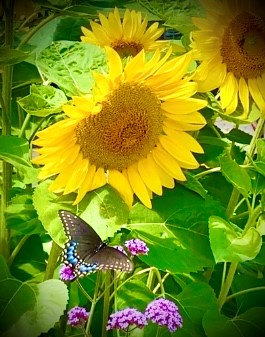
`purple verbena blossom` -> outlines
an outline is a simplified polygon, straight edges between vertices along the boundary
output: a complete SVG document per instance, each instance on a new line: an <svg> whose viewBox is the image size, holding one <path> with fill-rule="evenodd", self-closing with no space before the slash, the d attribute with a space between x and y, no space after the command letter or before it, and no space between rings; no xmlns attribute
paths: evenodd
<svg viewBox="0 0 265 337"><path fill-rule="evenodd" d="M166 326L170 332L174 332L177 328L181 328L182 326L183 321L181 316L179 313L178 308L174 302L168 300L163 298L159 298L149 303L146 308L145 315L146 319L151 320L152 322L157 324L161 326Z"/></svg>
<svg viewBox="0 0 265 337"><path fill-rule="evenodd" d="M73 281L71 280L75 279L75 275L73 270L70 266L66 265L63 265L60 270L59 272L60 276L60 279L64 281Z"/></svg>
<svg viewBox="0 0 265 337"><path fill-rule="evenodd" d="M67 316L68 314L68 319L67 324L73 326L81 326L85 324L89 316L89 312L87 312L85 308L77 306L74 307L68 311Z"/></svg>
<svg viewBox="0 0 265 337"><path fill-rule="evenodd" d="M143 313L142 313L136 309L132 308L127 308L122 310L121 310L114 313L110 315L107 325L106 330L117 329L124 330L128 328L130 326L138 327L139 328L143 328L147 323L146 319Z"/></svg>
<svg viewBox="0 0 265 337"><path fill-rule="evenodd" d="M132 239L124 242L126 243L124 244L132 255L148 254L149 250L145 242L139 239Z"/></svg>

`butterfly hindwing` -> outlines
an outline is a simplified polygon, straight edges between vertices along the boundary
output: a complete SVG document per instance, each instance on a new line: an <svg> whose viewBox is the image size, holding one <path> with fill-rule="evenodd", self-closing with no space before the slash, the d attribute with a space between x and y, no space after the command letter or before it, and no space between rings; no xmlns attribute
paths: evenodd
<svg viewBox="0 0 265 337"><path fill-rule="evenodd" d="M84 220L68 211L62 210L58 212L64 226L65 232L68 238L64 252L64 263L71 266L76 277L84 276L89 273L94 272L100 269L104 269L119 270L129 272L133 269L132 261L123 253L112 247L107 246L101 239L91 226L87 224Z"/></svg>

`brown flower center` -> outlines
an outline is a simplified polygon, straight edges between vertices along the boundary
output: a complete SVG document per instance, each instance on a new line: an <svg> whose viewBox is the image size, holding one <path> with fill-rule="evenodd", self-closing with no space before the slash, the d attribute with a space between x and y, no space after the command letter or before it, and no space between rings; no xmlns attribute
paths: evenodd
<svg viewBox="0 0 265 337"><path fill-rule="evenodd" d="M143 45L134 41L127 41L121 40L117 40L111 43L111 47L119 54L121 58L131 56L135 56L143 49Z"/></svg>
<svg viewBox="0 0 265 337"><path fill-rule="evenodd" d="M263 74L265 70L265 18L256 16L250 13L243 12L236 17L229 25L226 29L223 38L221 52L223 58L223 62L227 65L227 71L233 73L237 78L243 77L246 79L251 78L255 78Z"/></svg>
<svg viewBox="0 0 265 337"><path fill-rule="evenodd" d="M163 120L163 116L161 110L161 103L155 94L153 94L149 87L143 84L127 83L123 83L108 96L107 100L102 103L102 109L97 115L91 115L87 118L80 121L76 129L77 142L81 147L81 151L84 158L88 158L91 164L108 169L114 169L121 170L142 158L146 157L149 152L155 147L162 132Z"/></svg>

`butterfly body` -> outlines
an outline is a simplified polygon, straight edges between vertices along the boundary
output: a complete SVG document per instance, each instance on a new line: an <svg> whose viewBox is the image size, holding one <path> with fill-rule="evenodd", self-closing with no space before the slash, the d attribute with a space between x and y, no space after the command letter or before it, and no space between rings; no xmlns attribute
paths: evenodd
<svg viewBox="0 0 265 337"><path fill-rule="evenodd" d="M127 255L119 251L113 247L110 247L104 242L101 239L91 226L87 224L84 220L68 211L60 210L59 215L63 224L68 240L64 249L64 263L70 266L74 273L75 277L83 276L101 269L119 270L129 272L133 270L133 265Z"/></svg>

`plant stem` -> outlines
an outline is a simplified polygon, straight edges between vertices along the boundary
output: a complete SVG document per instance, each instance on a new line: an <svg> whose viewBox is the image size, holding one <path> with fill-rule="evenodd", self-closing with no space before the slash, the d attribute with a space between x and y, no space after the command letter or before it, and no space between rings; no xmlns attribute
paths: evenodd
<svg viewBox="0 0 265 337"><path fill-rule="evenodd" d="M234 276L235 273L238 265L238 262L231 262L227 276L225 282L224 282L220 292L218 300L217 300L219 311L223 308L222 307L226 301L228 292L229 292Z"/></svg>
<svg viewBox="0 0 265 337"><path fill-rule="evenodd" d="M8 265L11 266L15 258L19 252L22 246L23 246L30 236L28 235L23 236L22 238L16 246L12 252L8 260Z"/></svg>
<svg viewBox="0 0 265 337"><path fill-rule="evenodd" d="M89 317L88 320L86 327L86 332L89 336L90 334L90 329L92 321L93 316L98 299L98 295L100 282L101 278L101 272L98 272L94 291L94 295L91 306L90 311Z"/></svg>
<svg viewBox="0 0 265 337"><path fill-rule="evenodd" d="M47 280L53 278L55 268L59 257L61 253L61 248L53 241L47 265L44 277L44 280Z"/></svg>
<svg viewBox="0 0 265 337"><path fill-rule="evenodd" d="M107 271L105 275L105 283L104 300L103 309L102 328L102 337L106 337L107 336L107 332L106 328L109 314L110 298L110 284L111 280L110 275L111 277L111 272L109 271Z"/></svg>
<svg viewBox="0 0 265 337"><path fill-rule="evenodd" d="M226 301L228 301L238 296L246 294L251 292L258 291L264 291L265 289L264 285L259 287L247 289L245 289L241 291L239 291L228 296L227 295Z"/></svg>
<svg viewBox="0 0 265 337"><path fill-rule="evenodd" d="M6 208L9 198L9 192L11 188L12 184L12 165L6 162L3 162L2 172L3 183L1 200L0 223L0 254L7 258L9 255L9 234L6 225L5 212ZM12 88L12 84L13 66L7 65L3 66L2 77L2 112L2 135L11 135L11 110ZM5 14L5 48L12 48L13 40L13 26L14 4L14 0L8 0L3 3L3 7Z"/></svg>

